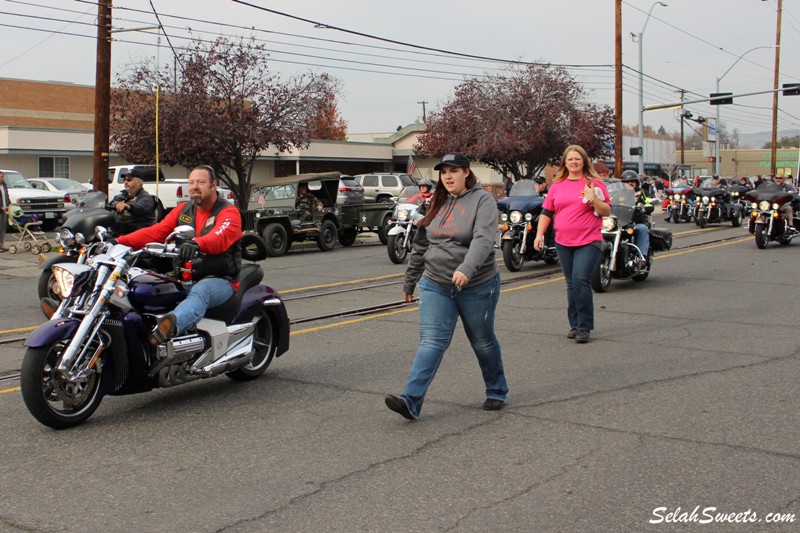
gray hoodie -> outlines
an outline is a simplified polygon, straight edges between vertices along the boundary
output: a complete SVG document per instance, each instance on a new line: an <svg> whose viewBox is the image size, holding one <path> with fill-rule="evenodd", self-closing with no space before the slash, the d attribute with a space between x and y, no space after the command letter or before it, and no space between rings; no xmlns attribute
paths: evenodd
<svg viewBox="0 0 800 533"><path fill-rule="evenodd" d="M455 271L461 271L469 280L468 286L473 286L493 278L498 272L494 249L494 243L498 225L497 205L493 196L476 183L473 187L464 191L457 197L449 195L439 212L427 227L419 230L415 236L403 287L404 294L412 294L420 277L424 275L428 280L444 287L452 287L452 276Z"/></svg>

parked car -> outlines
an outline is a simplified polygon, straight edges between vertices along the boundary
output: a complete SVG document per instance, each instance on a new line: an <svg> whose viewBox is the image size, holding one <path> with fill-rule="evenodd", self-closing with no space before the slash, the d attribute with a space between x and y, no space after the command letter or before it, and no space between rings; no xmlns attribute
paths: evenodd
<svg viewBox="0 0 800 533"><path fill-rule="evenodd" d="M402 190L406 187L416 185L416 183L410 175L405 174L379 173L358 174L353 178L364 188L364 202L382 202L389 201L399 196Z"/></svg>
<svg viewBox="0 0 800 533"><path fill-rule="evenodd" d="M36 189L64 194L65 209L68 210L75 208L83 197L89 192L82 184L75 180L66 178L32 178L28 180Z"/></svg>
<svg viewBox="0 0 800 533"><path fill-rule="evenodd" d="M43 229L48 230L54 229L65 212L64 194L37 189L19 172L12 170L3 170L11 202L20 206L26 215L36 215L43 223Z"/></svg>
<svg viewBox="0 0 800 533"><path fill-rule="evenodd" d="M339 182L339 186L336 204L338 205L359 204L364 203L364 188L351 176L341 176Z"/></svg>

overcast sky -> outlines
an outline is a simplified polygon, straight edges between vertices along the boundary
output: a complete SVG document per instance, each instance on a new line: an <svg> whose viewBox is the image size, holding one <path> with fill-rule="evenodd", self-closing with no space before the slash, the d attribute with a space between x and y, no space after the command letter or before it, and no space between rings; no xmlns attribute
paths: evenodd
<svg viewBox="0 0 800 533"><path fill-rule="evenodd" d="M271 69L288 74L310 69L331 74L344 81L344 97L339 106L351 133L390 131L421 119L424 100L428 111L436 109L453 96L453 88L467 75L480 75L500 69L503 63L465 58L371 39L258 10L256 5L327 25L423 47L502 60L540 61L570 66L569 71L589 90L592 101L614 105L615 0L405 0L399 3L374 0L246 0L252 7L228 0L151 0L174 47L186 45L189 27L198 36L209 39L216 35L254 35L271 49ZM716 79L724 74L719 90L739 94L772 90L775 48L750 49L775 46L778 0L664 0L668 7L654 7L643 38L644 106L677 102L679 89L686 89L686 101L701 98L715 91ZM0 0L0 77L58 81L93 85L95 76L96 3L82 0ZM629 36L641 32L653 1L627 0L622 2L624 83L623 117L625 125L637 125L639 47ZM772 95L736 98L735 105L721 107L721 122L729 129L749 133L772 130ZM780 83L800 83L800 0L783 0ZM154 30L114 33L112 76L116 77L127 64L147 58L155 61L157 40ZM158 24L149 0L113 0L114 29L129 29ZM800 97L779 97L779 130L800 129ZM680 129L676 110L645 112L645 124L673 131ZM686 105L696 115L714 116L715 109L707 104ZM168 43L163 38L159 56L164 64L173 62Z"/></svg>

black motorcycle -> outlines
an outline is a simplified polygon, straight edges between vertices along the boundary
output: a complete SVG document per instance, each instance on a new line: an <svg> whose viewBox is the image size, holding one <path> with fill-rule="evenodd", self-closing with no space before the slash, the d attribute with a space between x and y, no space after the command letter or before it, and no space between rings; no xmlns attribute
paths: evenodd
<svg viewBox="0 0 800 533"><path fill-rule="evenodd" d="M795 193L788 192L771 183L765 183L745 195L752 205L748 225L749 232L754 235L757 248L765 249L770 241L775 241L783 245L788 245L796 236L800 235L800 217L797 210L800 209L800 200ZM793 208L793 221L788 221L781 210L787 203L791 203Z"/></svg>
<svg viewBox="0 0 800 533"><path fill-rule="evenodd" d="M694 214L695 197L694 188L686 186L680 187L674 186L666 189L666 193L669 203L667 206L665 221L671 221L675 223L679 223L683 221L690 222Z"/></svg>
<svg viewBox="0 0 800 533"><path fill-rule="evenodd" d="M695 191L697 199L695 203L695 224L704 229L709 224L715 224L730 221L733 228L741 226L743 213L742 206L738 203L733 203L729 192L725 189L714 183L710 180L706 180Z"/></svg>
<svg viewBox="0 0 800 533"><path fill-rule="evenodd" d="M555 247L555 234L552 223L548 228L542 248L538 251L534 248L533 243L535 239L537 226L542 210L543 198L539 196L535 181L527 179L517 180L512 187L509 196L498 201L498 208L501 212L500 219L503 225L500 241L505 267L512 272L519 271L524 265L526 261L543 261L547 264L556 264L558 260Z"/></svg>
<svg viewBox="0 0 800 533"><path fill-rule="evenodd" d="M672 232L667 229L658 229L653 227L643 205L637 205L634 191L624 187L620 181L615 179L607 179L605 182L609 192L612 206L611 214L603 218L602 233L604 238L600 260L593 273L591 283L594 291L600 293L606 292L612 279L631 279L635 281L643 281L648 278L652 265L654 252L669 250L672 244ZM639 223L644 223L648 228L650 245L646 256L634 242L634 228Z"/></svg>

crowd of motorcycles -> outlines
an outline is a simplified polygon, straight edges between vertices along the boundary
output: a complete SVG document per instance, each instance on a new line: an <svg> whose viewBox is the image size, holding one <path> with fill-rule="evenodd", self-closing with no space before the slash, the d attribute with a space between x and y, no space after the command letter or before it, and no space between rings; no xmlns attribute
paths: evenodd
<svg viewBox="0 0 800 533"><path fill-rule="evenodd" d="M64 220L58 237L62 252L42 263L38 292L47 321L27 336L21 371L21 391L26 407L40 423L58 430L79 425L92 415L104 396L138 393L224 374L235 380L250 380L262 375L273 359L289 350L289 318L278 292L262 282L263 270L256 262L266 258L266 247L258 245L259 236L248 232L242 238L243 265L239 289L229 301L211 310L190 332L153 346L147 339L159 316L170 311L187 296L192 281L186 281L176 251L182 242L195 236L190 226L179 227L162 243L152 243L137 252L112 240L114 215L103 193L93 192ZM754 189L738 185L723 187L708 180L698 187L676 186L666 189L665 220L677 223L694 221L698 227L729 222L736 228L746 218L759 250L774 241L786 246L800 233L799 196L768 181ZM618 179L604 180L611 197L612 212L602 220L602 256L591 280L595 292L605 292L613 279L645 280L649 275L654 253L671 249L672 231L655 227L650 213ZM518 180L507 197L498 201L500 228L497 245L508 271L519 272L528 261L540 261L551 265L558 264L552 223L549 227L540 251L532 246L544 202L533 180ZM410 254L417 225L428 205L409 201L420 189L411 186L398 198L387 241L388 258L395 264L403 264ZM644 254L635 241L636 227L644 224L649 235L650 248ZM793 220L787 220L787 207L792 206Z"/></svg>

